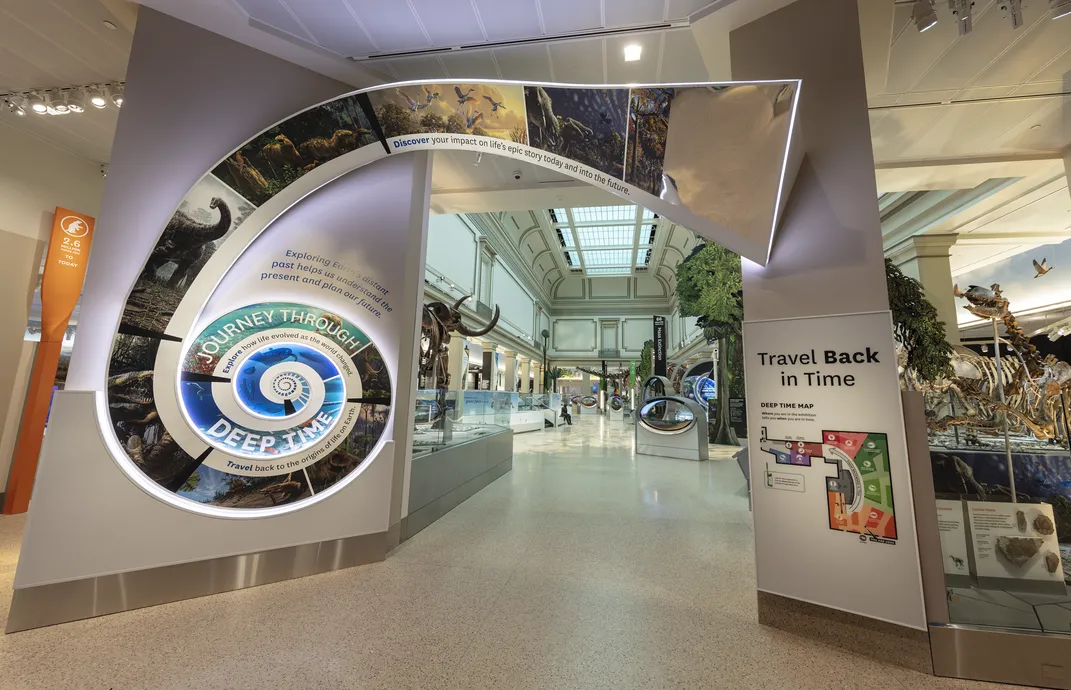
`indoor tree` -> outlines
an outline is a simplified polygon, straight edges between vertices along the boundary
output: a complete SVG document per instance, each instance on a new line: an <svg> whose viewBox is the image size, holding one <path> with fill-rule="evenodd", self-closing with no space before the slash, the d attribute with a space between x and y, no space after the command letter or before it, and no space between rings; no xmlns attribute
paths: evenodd
<svg viewBox="0 0 1071 690"><path fill-rule="evenodd" d="M702 328L708 341L717 341L719 345L719 356L716 364L717 408L710 435L711 443L738 445L739 441L729 421L729 398L734 377L732 360L740 356L740 330L743 317L741 263L738 255L714 243L699 244L678 266L676 292L681 316L697 316L697 325Z"/></svg>
<svg viewBox="0 0 1071 690"><path fill-rule="evenodd" d="M654 340L647 340L644 344L642 350L640 360L637 366L637 385L641 387L652 374L653 368L653 356Z"/></svg>
<svg viewBox="0 0 1071 690"><path fill-rule="evenodd" d="M952 347L945 339L945 324L939 319L937 310L926 298L921 284L916 280L903 274L890 260L885 259L885 269L890 305L894 326L894 335L906 352L906 368L912 370L920 381L931 382L941 378L947 378L955 375L951 363Z"/></svg>

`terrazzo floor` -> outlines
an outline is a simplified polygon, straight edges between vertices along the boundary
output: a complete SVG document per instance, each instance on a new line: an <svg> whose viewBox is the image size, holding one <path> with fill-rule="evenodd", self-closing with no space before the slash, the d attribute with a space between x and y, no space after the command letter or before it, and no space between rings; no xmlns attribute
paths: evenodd
<svg viewBox="0 0 1071 690"><path fill-rule="evenodd" d="M1009 688L941 679L868 660L795 635L763 627L757 624L751 524L743 478L728 449L712 449L712 461L701 463L633 455L631 426L586 416L571 426L516 436L514 469L396 550L381 564L0 637L0 688L317 688L615 688ZM0 517L0 589L10 590L22 521ZM6 619L8 600L0 602L0 618Z"/></svg>

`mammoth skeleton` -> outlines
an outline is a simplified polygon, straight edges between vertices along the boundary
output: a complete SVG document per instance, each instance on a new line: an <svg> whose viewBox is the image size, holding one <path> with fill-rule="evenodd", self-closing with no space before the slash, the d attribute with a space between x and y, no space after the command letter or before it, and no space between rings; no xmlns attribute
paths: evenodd
<svg viewBox="0 0 1071 690"><path fill-rule="evenodd" d="M467 296L457 301L453 306L440 302L432 302L424 305L421 326L422 330L420 372L427 386L432 386L445 391L450 385L449 366L449 344L451 340L451 333L455 332L467 337L479 337L487 334L498 324L500 311L497 305L491 320L483 329L470 329L462 323L460 309L462 304L471 297Z"/></svg>

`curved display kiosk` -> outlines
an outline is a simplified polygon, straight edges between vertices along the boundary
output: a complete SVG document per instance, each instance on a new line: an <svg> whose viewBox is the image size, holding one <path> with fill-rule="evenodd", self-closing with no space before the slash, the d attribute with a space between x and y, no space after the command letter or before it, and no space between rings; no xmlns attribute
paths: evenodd
<svg viewBox="0 0 1071 690"><path fill-rule="evenodd" d="M610 396L607 406L607 417L611 420L623 420L624 403L621 397L617 395Z"/></svg>
<svg viewBox="0 0 1071 690"><path fill-rule="evenodd" d="M582 415L595 415L599 413L598 399L594 396L589 395L587 396L582 396L579 401L580 410Z"/></svg>
<svg viewBox="0 0 1071 690"><path fill-rule="evenodd" d="M668 396L663 393L671 387L669 381L664 377L652 376L644 383L639 404L636 412L635 431L636 453L702 461L709 458L705 409L693 400L678 396Z"/></svg>

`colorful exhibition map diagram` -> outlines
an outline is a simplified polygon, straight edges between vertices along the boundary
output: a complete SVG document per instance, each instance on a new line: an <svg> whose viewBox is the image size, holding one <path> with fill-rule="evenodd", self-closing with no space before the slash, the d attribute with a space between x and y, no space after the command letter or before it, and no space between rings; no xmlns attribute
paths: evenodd
<svg viewBox="0 0 1071 690"><path fill-rule="evenodd" d="M825 477L826 499L830 529L867 535L874 541L892 543L897 538L887 436L881 433L823 431L822 443L769 439L763 426L759 449L773 455L776 464L810 468L814 459L820 458L826 464L835 466L836 473Z"/></svg>

